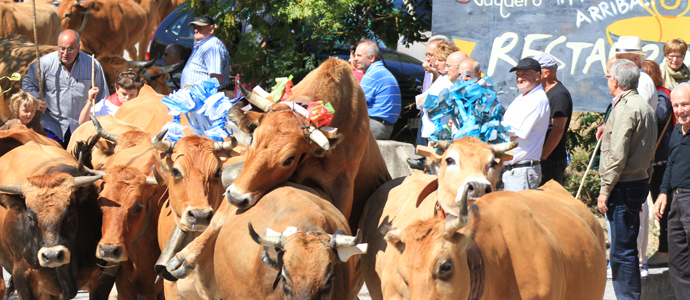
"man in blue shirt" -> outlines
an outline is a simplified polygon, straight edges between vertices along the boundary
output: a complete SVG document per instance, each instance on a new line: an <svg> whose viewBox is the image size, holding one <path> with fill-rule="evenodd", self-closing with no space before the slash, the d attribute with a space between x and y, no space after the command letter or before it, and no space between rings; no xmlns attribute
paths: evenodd
<svg viewBox="0 0 690 300"><path fill-rule="evenodd" d="M387 70L382 61L382 55L380 50L376 44L371 41L364 41L359 44L356 49L354 62L357 69L365 73L360 84L364 92L367 103L369 118L370 116L370 129L372 133L377 140L382 140L389 139L393 129L393 125L397 120L401 110L401 94L397 81L391 72Z"/></svg>
<svg viewBox="0 0 690 300"><path fill-rule="evenodd" d="M218 38L213 35L215 30L215 21L210 15L203 15L196 18L188 24L193 25L195 42L193 51L183 70L180 81L182 88L189 85L193 85L199 81L211 78L217 78L221 88L225 88L230 82L229 73L229 54L224 44Z"/></svg>

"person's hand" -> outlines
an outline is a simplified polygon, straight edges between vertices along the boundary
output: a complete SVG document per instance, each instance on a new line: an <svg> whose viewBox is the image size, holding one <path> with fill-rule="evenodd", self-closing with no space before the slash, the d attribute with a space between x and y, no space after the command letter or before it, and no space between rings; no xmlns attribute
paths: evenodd
<svg viewBox="0 0 690 300"><path fill-rule="evenodd" d="M97 87L92 87L88 92L88 101L89 103L95 100L96 97L99 92L99 88Z"/></svg>
<svg viewBox="0 0 690 300"><path fill-rule="evenodd" d="M597 206L599 211L603 214L606 214L608 209L606 204L608 197L607 195L600 194L598 198L598 202Z"/></svg>
<svg viewBox="0 0 690 300"><path fill-rule="evenodd" d="M600 140L603 134L604 129L605 125L603 124L598 127L597 126L596 139L597 141Z"/></svg>
<svg viewBox="0 0 690 300"><path fill-rule="evenodd" d="M438 74L438 70L435 69L437 68L434 68L433 64L426 62L424 62L423 65L424 70L427 72L435 74Z"/></svg>
<svg viewBox="0 0 690 300"><path fill-rule="evenodd" d="M667 195L662 193L660 193L655 203L654 204L653 213L655 217L656 220L660 222L660 220L662 217L666 207L667 203Z"/></svg>
<svg viewBox="0 0 690 300"><path fill-rule="evenodd" d="M45 112L47 108L47 106L46 101L40 100L39 99L40 104L39 109L41 112Z"/></svg>

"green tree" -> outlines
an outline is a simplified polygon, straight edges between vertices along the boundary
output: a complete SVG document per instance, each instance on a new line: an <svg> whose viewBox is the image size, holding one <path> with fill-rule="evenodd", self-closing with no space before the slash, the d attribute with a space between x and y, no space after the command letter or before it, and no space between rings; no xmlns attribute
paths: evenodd
<svg viewBox="0 0 690 300"><path fill-rule="evenodd" d="M186 9L194 9L194 15L208 14L216 17L216 36L226 42L231 54L231 63L234 73L241 73L244 81L253 80L257 83L272 83L273 78L294 75L296 82L318 65L318 55L329 55L335 47L346 48L362 39L370 39L380 41L388 47L395 47L401 37L406 44L427 39L422 33L431 29L431 0L402 0L403 5L396 6L392 0L273 0L226 1L218 0L190 0L185 3ZM242 34L241 30L251 24L251 31ZM428 12L421 16L419 12Z"/></svg>

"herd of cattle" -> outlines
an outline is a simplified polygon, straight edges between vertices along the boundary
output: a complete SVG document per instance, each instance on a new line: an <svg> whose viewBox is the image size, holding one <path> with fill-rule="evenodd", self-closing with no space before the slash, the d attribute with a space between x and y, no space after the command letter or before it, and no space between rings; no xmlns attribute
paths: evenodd
<svg viewBox="0 0 690 300"><path fill-rule="evenodd" d="M551 181L539 189L521 192L493 192L499 171L513 144L490 145L471 138L436 144L440 155L432 165L437 175L418 173L392 181L378 147L370 132L365 98L347 62L331 57L293 88L292 105L319 101L330 102L336 112L330 126L337 128L337 134L321 132L285 103L274 103L242 90L253 110L230 109L227 117L252 136L251 145L239 145L234 138L221 143L190 134L175 143L163 140L162 126L171 120L161 94L145 85L138 97L122 105L115 116L103 116L76 129L66 152L54 142L20 126L0 134L0 263L12 275L5 296L16 291L21 299L72 299L80 289L88 291L91 299L158 299L160 293L167 299L355 299L365 281L373 299L602 299L606 281L606 259L603 230L586 206L572 197L561 185Z"/></svg>

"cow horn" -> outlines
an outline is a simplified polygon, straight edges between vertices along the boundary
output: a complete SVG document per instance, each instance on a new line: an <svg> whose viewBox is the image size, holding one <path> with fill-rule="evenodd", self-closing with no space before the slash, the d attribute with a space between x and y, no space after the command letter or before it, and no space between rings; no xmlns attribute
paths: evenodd
<svg viewBox="0 0 690 300"><path fill-rule="evenodd" d="M0 192L13 195L20 195L24 194L22 192L21 184L14 184L10 185L0 185Z"/></svg>
<svg viewBox="0 0 690 300"><path fill-rule="evenodd" d="M159 174L155 165L153 165L152 168L152 172L154 176L147 176L146 181L147 184L150 185L163 185L165 181L164 181L163 177Z"/></svg>
<svg viewBox="0 0 690 300"><path fill-rule="evenodd" d="M129 68L134 68L145 69L151 67L155 62L157 58L154 58L154 59L147 61L130 61L128 62Z"/></svg>
<svg viewBox="0 0 690 300"><path fill-rule="evenodd" d="M249 233L252 239L258 244L263 246L270 247L278 248L282 249L285 241L283 235L266 237L259 235L254 229L250 220L248 224Z"/></svg>
<svg viewBox="0 0 690 300"><path fill-rule="evenodd" d="M452 143L449 141L432 141L430 143L432 147L444 150L447 150Z"/></svg>
<svg viewBox="0 0 690 300"><path fill-rule="evenodd" d="M88 173L95 175L105 176L105 171L101 170L97 170L87 169Z"/></svg>
<svg viewBox="0 0 690 300"><path fill-rule="evenodd" d="M117 143L118 137L117 135L109 133L102 127L100 123L97 119L92 113L91 115L91 119L96 130L99 136L104 139L110 141L114 143Z"/></svg>
<svg viewBox="0 0 690 300"><path fill-rule="evenodd" d="M214 143L214 151L223 151L232 149L238 145L238 142L235 137L231 136L231 141L227 141L220 143Z"/></svg>
<svg viewBox="0 0 690 300"><path fill-rule="evenodd" d="M163 137L167 134L168 129L165 129L153 138L151 141L155 149L167 153L167 152L171 152L174 146L175 145L171 142L167 141L162 141Z"/></svg>
<svg viewBox="0 0 690 300"><path fill-rule="evenodd" d="M185 61L181 61L177 63L169 66L165 66L161 67L162 72L164 73L168 73L173 71L183 64L184 62Z"/></svg>
<svg viewBox="0 0 690 300"><path fill-rule="evenodd" d="M336 232L335 234L331 235L331 248L336 249L342 247L353 247L360 243L362 238L360 234L360 230L358 229L356 236L350 236L343 234L339 234Z"/></svg>
<svg viewBox="0 0 690 300"><path fill-rule="evenodd" d="M317 144L326 151L330 150L330 143L327 137L319 130L313 126L310 126L309 131L310 132L309 137L311 140Z"/></svg>
<svg viewBox="0 0 690 300"><path fill-rule="evenodd" d="M451 220L446 223L446 231L445 229L446 234L451 234L455 232L461 228L467 225L469 220L468 212L467 203L468 196L470 189L465 189L464 194L456 196L455 202L458 203L460 212L457 218Z"/></svg>
<svg viewBox="0 0 690 300"><path fill-rule="evenodd" d="M96 175L92 176L80 176L76 178L75 179L75 186L78 187L82 187L91 184L97 180L102 178L104 176L102 175Z"/></svg>
<svg viewBox="0 0 690 300"><path fill-rule="evenodd" d="M77 168L79 172L79 174L85 174L85 168L83 162L83 152L79 152L79 156L78 161Z"/></svg>
<svg viewBox="0 0 690 300"><path fill-rule="evenodd" d="M492 151L498 156L502 156L505 152L515 148L518 144L514 142L507 142L503 143L497 144L491 146Z"/></svg>
<svg viewBox="0 0 690 300"><path fill-rule="evenodd" d="M243 96L253 105L265 112L268 112L272 106L273 106L274 102L256 95L255 95L247 90L240 84L240 88Z"/></svg>
<svg viewBox="0 0 690 300"><path fill-rule="evenodd" d="M230 164L223 169L221 178L223 186L227 189L234 181L237 177L243 168L244 162L240 162L238 163Z"/></svg>

